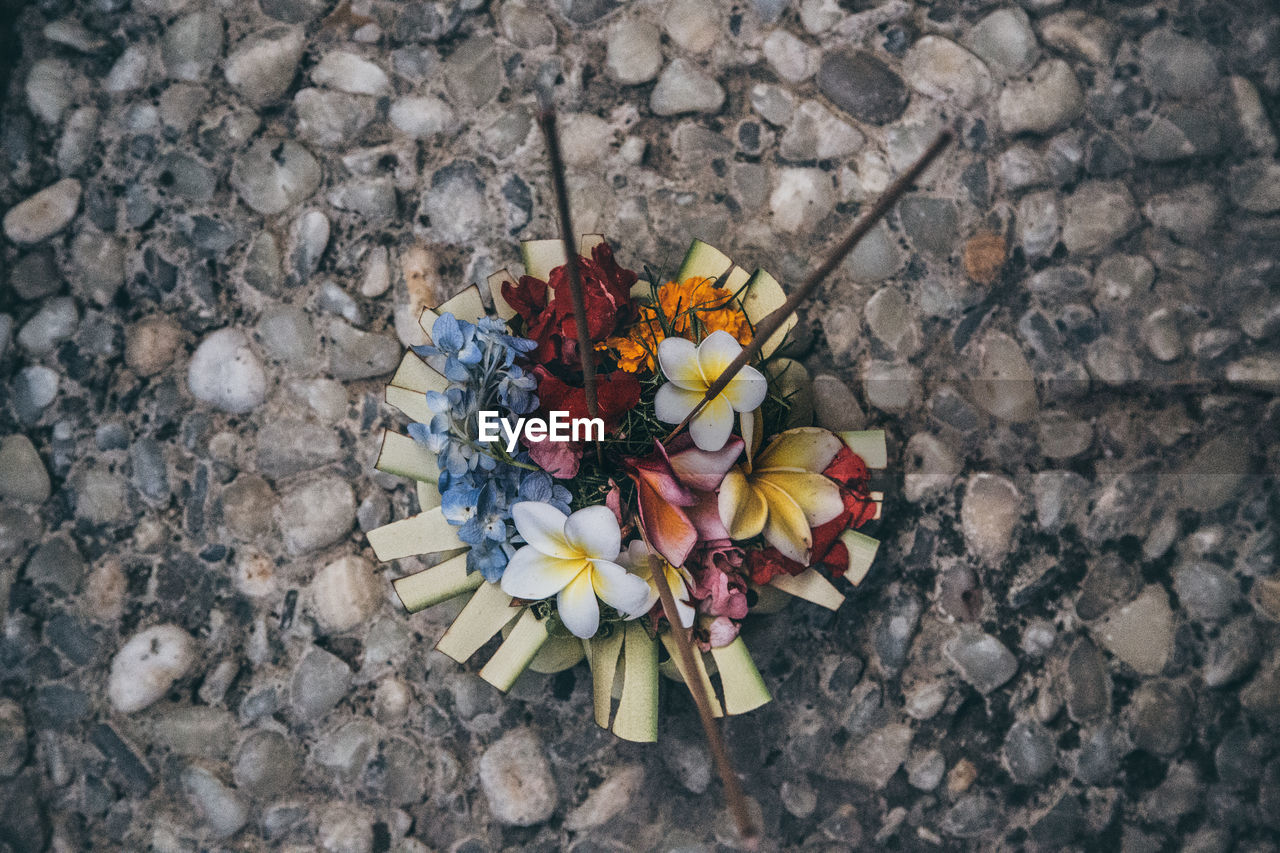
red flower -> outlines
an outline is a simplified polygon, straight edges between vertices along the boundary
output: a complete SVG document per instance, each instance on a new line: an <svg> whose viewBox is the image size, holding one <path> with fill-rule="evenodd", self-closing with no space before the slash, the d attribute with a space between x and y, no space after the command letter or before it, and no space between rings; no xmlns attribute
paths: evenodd
<svg viewBox="0 0 1280 853"><path fill-rule="evenodd" d="M568 366L579 366L577 331L566 264L552 270L547 282L524 275L515 286L505 281L502 286L503 297L525 321L525 336L537 342L538 346L529 358L537 364L556 362ZM591 259L578 257L590 340L598 343L613 333L630 308L630 289L637 279L636 273L618 266L608 243L602 243L593 248Z"/></svg>
<svg viewBox="0 0 1280 853"><path fill-rule="evenodd" d="M616 430L622 415L639 403L641 388L638 380L632 375L618 371L610 374L597 376L597 399L599 415L604 422L606 434ZM588 417L585 392L583 388L570 385L551 373L540 364L532 369L538 383L539 413L545 418L553 411L565 411L571 419ZM583 442L531 442L523 436L522 441L528 449L532 461L552 476L561 479L569 479L576 476L583 453Z"/></svg>
<svg viewBox="0 0 1280 853"><path fill-rule="evenodd" d="M868 492L869 474L865 462L846 447L842 447L823 473L840 485L844 508L842 513L830 521L813 529L813 543L810 566L825 566L833 577L841 577L848 568L848 550L838 537L846 529L861 527L874 517L876 507ZM747 565L752 581L759 585L766 584L779 574L797 575L809 568L782 555L775 547L748 552Z"/></svg>

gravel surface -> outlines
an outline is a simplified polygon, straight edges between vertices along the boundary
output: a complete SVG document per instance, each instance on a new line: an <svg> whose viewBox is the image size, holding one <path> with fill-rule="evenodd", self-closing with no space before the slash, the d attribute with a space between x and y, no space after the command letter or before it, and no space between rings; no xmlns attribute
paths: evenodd
<svg viewBox="0 0 1280 853"><path fill-rule="evenodd" d="M658 745L622 743L593 726L587 668L525 677L505 696L430 649L451 608L406 616L388 583L417 564L377 565L362 532L416 510L408 483L373 471L381 427L399 425L380 393L422 309L517 261L516 239L553 234L553 204L534 112L538 84L557 83L578 229L613 236L621 261L673 270L695 236L794 285L830 242L947 125L959 140L807 306L796 352L810 364L823 421L888 430L891 460L880 557L836 615L800 602L744 631L776 701L725 726L729 747L767 835L763 849L1277 851L1280 834L1280 401L1280 17L1267 1L896 0L357 0L335 12L333 0L10 0L0 4L0 212L0 851L151 850L427 851L731 849L732 831L689 698L668 688Z"/></svg>

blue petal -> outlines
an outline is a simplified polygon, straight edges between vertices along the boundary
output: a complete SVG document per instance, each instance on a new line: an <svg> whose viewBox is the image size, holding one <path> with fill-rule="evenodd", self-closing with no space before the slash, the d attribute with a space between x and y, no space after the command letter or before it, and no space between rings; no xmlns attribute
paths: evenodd
<svg viewBox="0 0 1280 853"><path fill-rule="evenodd" d="M464 345L463 333L458 320L450 313L446 312L440 315L433 325L431 337L440 349L447 352L455 352Z"/></svg>

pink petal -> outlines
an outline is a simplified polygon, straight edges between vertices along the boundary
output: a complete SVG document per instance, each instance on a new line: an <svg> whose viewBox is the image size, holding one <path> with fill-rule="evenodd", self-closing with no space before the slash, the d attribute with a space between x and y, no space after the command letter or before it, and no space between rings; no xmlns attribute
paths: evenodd
<svg viewBox="0 0 1280 853"><path fill-rule="evenodd" d="M670 466L678 479L684 484L696 490L713 491L719 487L724 477L740 456L743 448L743 440L737 436L732 436L722 448L716 451L704 451L695 446L690 435L686 432L677 437L666 450L669 455Z"/></svg>

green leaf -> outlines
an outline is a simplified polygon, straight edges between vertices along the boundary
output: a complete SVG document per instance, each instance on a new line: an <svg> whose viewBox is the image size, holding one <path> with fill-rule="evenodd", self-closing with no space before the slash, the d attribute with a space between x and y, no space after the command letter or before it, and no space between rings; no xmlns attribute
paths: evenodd
<svg viewBox="0 0 1280 853"><path fill-rule="evenodd" d="M481 584L467 604L434 647L459 663L464 662L521 612L520 608L511 607L512 598L495 585L486 582Z"/></svg>
<svg viewBox="0 0 1280 853"><path fill-rule="evenodd" d="M730 715L745 713L769 702L772 698L740 635L729 645L711 650L711 654L717 663L724 695L725 712Z"/></svg>
<svg viewBox="0 0 1280 853"><path fill-rule="evenodd" d="M444 392L449 386L449 380L429 365L412 351L406 351L401 363L389 384L389 385L424 394L428 391Z"/></svg>
<svg viewBox="0 0 1280 853"><path fill-rule="evenodd" d="M457 536L457 529L444 518L438 507L367 532L367 538L379 561L385 561L467 547Z"/></svg>
<svg viewBox="0 0 1280 853"><path fill-rule="evenodd" d="M711 710L715 717L723 717L723 709L712 684L702 652L695 648L693 657ZM682 660L677 643L668 630L659 635L683 684L689 684L689 677Z"/></svg>
<svg viewBox="0 0 1280 853"><path fill-rule="evenodd" d="M569 669L583 659L584 653L581 639L573 636L552 636L529 664L529 669L542 674L553 674Z"/></svg>
<svg viewBox="0 0 1280 853"><path fill-rule="evenodd" d="M583 642L589 650L588 659L592 674L595 720L601 728L609 729L612 712L612 692L624 639L624 630L614 630L605 637L597 636Z"/></svg>
<svg viewBox="0 0 1280 853"><path fill-rule="evenodd" d="M849 561L845 576L854 586L859 585L866 575L874 560L880 544L878 540L854 530L845 530L840 536L840 541L845 545L849 555Z"/></svg>
<svg viewBox="0 0 1280 853"><path fill-rule="evenodd" d="M509 283L514 286L518 283L506 268L488 276L487 281L496 312L502 320L508 321L518 313L506 300L502 293L502 283Z"/></svg>
<svg viewBox="0 0 1280 853"><path fill-rule="evenodd" d="M746 290L742 300L743 310L751 324L755 327L766 317L782 306L786 300L786 293L778 282L767 272L757 269L745 286ZM787 334L798 324L798 319L793 312L763 345L760 351L762 357L767 358L784 343Z"/></svg>
<svg viewBox="0 0 1280 853"><path fill-rule="evenodd" d="M840 437L853 453L859 455L870 469L883 469L887 467L887 444L884 430L865 430L863 431L846 431L838 433Z"/></svg>
<svg viewBox="0 0 1280 853"><path fill-rule="evenodd" d="M624 669L622 694L613 726L614 734L623 739L636 742L654 742L657 738L658 699L657 645L637 619L626 623L623 659Z"/></svg>
<svg viewBox="0 0 1280 853"><path fill-rule="evenodd" d="M693 277L717 279L732 267L732 260L717 248L699 240L693 240L679 269L676 280L681 283Z"/></svg>
<svg viewBox="0 0 1280 853"><path fill-rule="evenodd" d="M468 573L466 566L466 553L464 552L433 567L399 578L393 582L393 588L407 611L414 613L477 588L483 582L483 578L478 572Z"/></svg>
<svg viewBox="0 0 1280 853"><path fill-rule="evenodd" d="M478 286L470 285L459 293L447 300L434 310L437 315L447 313L453 314L458 320L473 323L486 314L485 309Z"/></svg>
<svg viewBox="0 0 1280 853"><path fill-rule="evenodd" d="M795 577L787 574L775 576L771 582L772 586L785 592L831 610L837 610L845 599L844 595L825 577L815 569L810 568Z"/></svg>
<svg viewBox="0 0 1280 853"><path fill-rule="evenodd" d="M563 241L559 239L525 241L521 243L521 251L522 261L525 268L525 274L543 281L548 281L551 271L557 267L562 266L566 263L566 258Z"/></svg>
<svg viewBox="0 0 1280 853"><path fill-rule="evenodd" d="M505 693L525 670L549 638L546 621L538 619L531 609L526 607L510 633L493 656L480 671L480 677Z"/></svg>
<svg viewBox="0 0 1280 853"><path fill-rule="evenodd" d="M374 468L385 473L431 483L437 483L440 473L437 462L437 455L410 437L388 430L383 433L383 443Z"/></svg>

